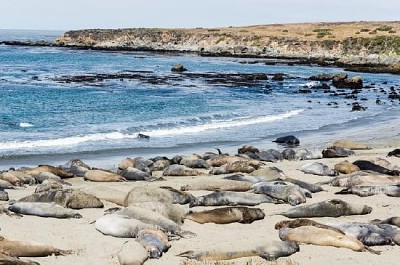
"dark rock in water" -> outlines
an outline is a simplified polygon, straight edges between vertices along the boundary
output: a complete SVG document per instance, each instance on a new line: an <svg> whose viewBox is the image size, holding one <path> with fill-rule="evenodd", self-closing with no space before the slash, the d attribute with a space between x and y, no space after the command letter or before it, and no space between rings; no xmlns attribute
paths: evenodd
<svg viewBox="0 0 400 265"><path fill-rule="evenodd" d="M344 88L359 89L363 88L363 82L361 77L359 76L355 76L351 78L347 78L347 74L339 74L334 77L331 84L337 88Z"/></svg>
<svg viewBox="0 0 400 265"><path fill-rule="evenodd" d="M300 140L296 137L292 135L288 135L290 136L279 137L274 141L272 141L280 144L291 145L296 145L300 144Z"/></svg>
<svg viewBox="0 0 400 265"><path fill-rule="evenodd" d="M393 151L389 152L387 156L390 156L388 157L393 156L400 157L400 149L394 149Z"/></svg>
<svg viewBox="0 0 400 265"><path fill-rule="evenodd" d="M315 81L329 81L333 79L334 77L334 75L330 74L320 74L316 76L312 76L308 79L310 80Z"/></svg>
<svg viewBox="0 0 400 265"><path fill-rule="evenodd" d="M364 107L359 104L359 103L356 102L352 104L352 110L350 111L364 111L368 108L366 107Z"/></svg>
<svg viewBox="0 0 400 265"><path fill-rule="evenodd" d="M354 155L355 153L349 149L338 147L333 146L323 150L322 152L323 158L334 158L343 157L347 157L351 155Z"/></svg>
<svg viewBox="0 0 400 265"><path fill-rule="evenodd" d="M150 136L140 133L136 136L138 136L138 138L149 139L150 137Z"/></svg>
<svg viewBox="0 0 400 265"><path fill-rule="evenodd" d="M302 94L308 94L313 92L309 89L299 89L297 92L297 93Z"/></svg>
<svg viewBox="0 0 400 265"><path fill-rule="evenodd" d="M188 70L181 64L177 64L175 65L171 68L172 73L173 72L183 72Z"/></svg>
<svg viewBox="0 0 400 265"><path fill-rule="evenodd" d="M272 80L277 81L283 81L284 79L284 74L278 73L279 74L274 74L272 78Z"/></svg>

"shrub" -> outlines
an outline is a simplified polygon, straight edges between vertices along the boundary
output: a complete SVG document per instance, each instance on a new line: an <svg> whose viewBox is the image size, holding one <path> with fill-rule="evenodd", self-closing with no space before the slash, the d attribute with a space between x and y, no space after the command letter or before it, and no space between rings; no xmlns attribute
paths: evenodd
<svg viewBox="0 0 400 265"><path fill-rule="evenodd" d="M393 27L384 25L385 26L381 26L375 29L375 31L389 31L393 29Z"/></svg>
<svg viewBox="0 0 400 265"><path fill-rule="evenodd" d="M369 32L370 30L365 28L363 29L361 29L360 32Z"/></svg>

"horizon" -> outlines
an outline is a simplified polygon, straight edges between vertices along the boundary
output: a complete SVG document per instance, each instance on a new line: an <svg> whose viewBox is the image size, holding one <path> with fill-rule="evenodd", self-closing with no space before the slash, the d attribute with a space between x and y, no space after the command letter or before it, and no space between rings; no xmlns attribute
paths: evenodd
<svg viewBox="0 0 400 265"><path fill-rule="evenodd" d="M165 1L149 0L145 1L135 0L129 1L117 0L111 3L107 0L72 0L68 1L38 0L15 0L11 2L4 3L0 11L0 28L12 30L47 30L61 31L85 29L152 28L195 28L200 27L205 28L242 27L259 25L305 23L364 22L399 21L400 5L397 0L382 0L377 3L371 3L360 0L336 0L335 2L319 0L274 0L270 1L260 0L221 0L217 1L209 0L197 1L177 0Z"/></svg>

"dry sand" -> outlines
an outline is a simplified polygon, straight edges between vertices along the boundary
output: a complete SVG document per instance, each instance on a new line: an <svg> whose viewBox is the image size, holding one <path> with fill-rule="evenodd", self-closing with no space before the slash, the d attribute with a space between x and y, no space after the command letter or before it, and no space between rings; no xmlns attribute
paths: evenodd
<svg viewBox="0 0 400 265"><path fill-rule="evenodd" d="M278 233L274 228L276 222L288 219L276 214L293 207L287 204L262 204L258 206L265 211L266 216L264 220L256 221L251 224L241 224L237 223L225 225L209 224L198 224L187 219L181 228L196 233L197 237L170 242L172 247L159 259L148 260L145 265L170 264L336 264L340 265L347 264L399 264L400 254L400 246L376 246L372 249L383 251L381 255L376 255L366 252L355 252L348 249L307 245L300 245L300 252L296 253L288 258L282 258L275 262L268 262L258 257L237 259L232 261L216 263L201 263L177 257L179 253L190 250L211 250L222 245L227 246L251 240L279 240ZM128 239L116 238L104 235L97 231L92 223L97 218L103 215L104 209L84 209L79 211L83 215L83 219L60 219L25 216L21 218L0 215L1 236L43 242L59 248L76 250L76 254L65 256L54 256L38 258L30 258L42 264L62 265L79 264L118 264L116 254ZM373 207L372 213L364 216L352 216L336 218L313 218L320 222L343 221L353 221L366 222L377 218L382 219L394 216L400 216L400 198L393 198L382 195L361 198L355 195L334 195L340 188L323 185L327 191L314 194L312 199L307 199L307 204L313 203L336 197L352 203L366 204ZM171 186L177 188L193 179L204 178L220 178L224 176L202 176L198 177L167 177L165 181L152 182L98 183L85 182L82 178L69 179L75 189L90 185L109 186L126 193L133 187L144 186ZM392 157L386 158L386 154L393 149L400 146L400 139L391 139L370 144L374 147L372 150L356 151L356 155L347 158L351 162L361 158L376 157L385 158L395 165L400 166L400 158ZM331 178L304 174L296 169L311 161L283 161L276 163L266 163L281 169L290 177L313 183L329 180ZM18 199L34 192L35 186L30 186L14 190L8 190L10 199ZM331 166L346 159L322 159L319 161ZM105 202L105 209L117 206L113 203ZM208 192L194 190L193 194L197 196ZM200 210L208 207L196 207L195 210Z"/></svg>

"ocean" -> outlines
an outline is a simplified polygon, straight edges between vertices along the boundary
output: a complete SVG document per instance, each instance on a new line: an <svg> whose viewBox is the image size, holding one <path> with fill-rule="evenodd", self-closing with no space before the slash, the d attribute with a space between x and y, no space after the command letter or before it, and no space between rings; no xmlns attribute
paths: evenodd
<svg viewBox="0 0 400 265"><path fill-rule="evenodd" d="M217 148L231 152L245 144L252 144L262 149L283 149L271 141L278 137L293 134L300 138L302 148L320 148L333 140L344 137L366 141L398 135L398 131L394 129L383 129L378 134L375 128L395 128L399 123L399 100L388 100L390 89L399 89L399 77L395 75L345 72L350 76L360 75L368 88L363 88L354 100L340 94L352 91L330 88L336 95L315 88L321 83L307 79L311 76L323 73L341 73L344 69L305 65L272 64L267 60L256 59L203 57L191 54L174 54L143 52L116 52L72 49L55 47L0 46L0 169L48 163L58 165L77 158L96 166L111 167L127 157L190 154L194 152L213 151ZM0 30L0 40L52 40L63 32ZM171 73L171 67L177 63L183 64L189 71L182 73ZM351 104L357 100L367 111L351 111ZM283 81L271 80L275 73L285 73ZM149 139L137 137L139 133L149 135ZM298 93L299 89L309 90L313 93ZM376 99L380 99L383 104L376 104Z"/></svg>

